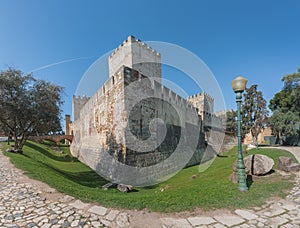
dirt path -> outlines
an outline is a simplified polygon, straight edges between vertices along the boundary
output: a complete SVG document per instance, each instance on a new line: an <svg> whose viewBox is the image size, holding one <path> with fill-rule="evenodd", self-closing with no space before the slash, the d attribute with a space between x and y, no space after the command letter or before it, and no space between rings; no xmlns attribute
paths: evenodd
<svg viewBox="0 0 300 228"><path fill-rule="evenodd" d="M281 149L286 150L293 154L300 164L300 147L288 146L281 146L279 147L267 147L265 148Z"/></svg>

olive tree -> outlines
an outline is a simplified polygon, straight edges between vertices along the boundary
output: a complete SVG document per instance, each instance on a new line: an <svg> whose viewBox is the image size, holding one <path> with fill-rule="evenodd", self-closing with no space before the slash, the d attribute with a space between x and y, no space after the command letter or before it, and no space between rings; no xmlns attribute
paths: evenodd
<svg viewBox="0 0 300 228"><path fill-rule="evenodd" d="M45 134L61 131L61 127L60 123L62 99L61 96L64 88L46 81L34 78L32 74L28 74L24 75L21 71L11 68L7 69L7 70L0 72L0 124L2 129L4 129L12 134L14 141L14 150L21 152L26 141L30 135Z"/></svg>

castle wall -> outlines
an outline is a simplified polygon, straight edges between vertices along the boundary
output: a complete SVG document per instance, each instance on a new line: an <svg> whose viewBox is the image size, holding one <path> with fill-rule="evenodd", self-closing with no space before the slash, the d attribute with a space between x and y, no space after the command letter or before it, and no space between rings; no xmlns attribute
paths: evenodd
<svg viewBox="0 0 300 228"><path fill-rule="evenodd" d="M80 111L79 119L74 120L72 125L74 134L74 141L72 142L71 149L72 154L88 165L92 168L97 171L97 165L101 160L101 156L108 147L112 140L111 135L113 133L116 144L121 144L123 139L122 127L122 123L126 121L126 114L124 117L123 109L124 103L123 99L124 95L124 86L123 73L117 76L109 79L104 84L86 103Z"/></svg>
<svg viewBox="0 0 300 228"><path fill-rule="evenodd" d="M152 149L148 149L148 144L145 144L139 149L143 151L147 151L147 153L137 153L132 147L137 143L133 140L126 140L126 144L127 149L126 154L126 163L137 166L149 166L165 159L171 155L177 147L180 141L182 128L186 129L191 127L185 126L188 124L198 130L198 135L201 127L201 121L195 108L168 88L155 81L151 81L150 78L140 75L136 70L130 70L125 77L126 82L129 86L125 88L126 93L124 98L125 102L125 107L130 114L130 118L128 119L131 132L140 139L145 140L150 138L151 134L155 134L153 141L149 141L150 145L158 145ZM163 142L158 142L156 141L161 138L158 134L162 131L157 124L155 129L150 130L155 127L155 125L151 127L151 122L156 119L160 119L166 126L166 134ZM141 101L137 102L135 97L136 93L140 95ZM129 135L126 135L125 139L130 139ZM182 155L186 152L182 151Z"/></svg>
<svg viewBox="0 0 300 228"><path fill-rule="evenodd" d="M201 127L201 119L197 113L197 109L184 99L156 81L151 80L135 70L123 66L116 72L114 76L110 77L104 84L86 103L80 111L79 118L74 121L72 125L74 134L74 139L71 146L71 153L100 174L102 170L110 170L111 176L122 175L115 170L111 170L111 159L133 167L147 167L153 165L153 173L157 173L157 177L161 177L165 172L166 174L176 168L175 162L179 163L195 152L196 148L190 147L190 144L198 144L197 151L198 155L194 156L193 164L200 162L204 143L203 135L199 134ZM155 170L155 163L164 162L165 168L162 170ZM159 142L159 134L165 130L164 142ZM148 143L144 143L136 150L135 146L142 140L149 140ZM178 149L181 153L173 153ZM189 138L181 137L188 134ZM198 135L192 133L198 131ZM142 153L138 152L141 150L145 151ZM142 98L138 102L137 98ZM164 125L160 124L160 119ZM157 144L157 148L152 146Z"/></svg>

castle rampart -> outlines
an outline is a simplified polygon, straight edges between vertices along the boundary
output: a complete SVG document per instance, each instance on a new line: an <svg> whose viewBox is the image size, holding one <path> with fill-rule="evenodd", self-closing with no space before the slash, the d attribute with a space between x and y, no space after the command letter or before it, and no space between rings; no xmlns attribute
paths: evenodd
<svg viewBox="0 0 300 228"><path fill-rule="evenodd" d="M105 170L110 172L111 179L115 179L120 173L110 168L111 162L118 162L133 167L153 167L152 171L160 177L173 171L175 165L193 156L189 165L201 162L204 145L203 120L212 119L213 105L214 99L204 92L184 99L173 91L161 84L161 71L160 54L130 35L112 54L109 58L109 78L91 98L83 97L73 97L73 109L74 121L71 126L74 136L71 146L71 153L100 174ZM160 170L155 169L155 164L164 161L164 168ZM159 135L165 132L165 137L161 143ZM151 64L145 63L140 61L151 61ZM176 149L180 153L173 154Z"/></svg>

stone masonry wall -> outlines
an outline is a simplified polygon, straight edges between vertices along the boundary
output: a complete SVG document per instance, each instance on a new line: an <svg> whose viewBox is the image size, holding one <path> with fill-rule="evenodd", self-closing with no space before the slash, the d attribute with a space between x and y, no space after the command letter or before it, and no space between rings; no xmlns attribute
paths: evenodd
<svg viewBox="0 0 300 228"><path fill-rule="evenodd" d="M98 91L96 94L89 99L80 111L79 117L72 124L74 134L74 138L71 147L71 153L100 174L104 170L109 171L112 178L121 174L116 170L112 169L113 163L119 162L130 166L137 167L153 166L153 172L157 172L157 176L160 177L167 173L175 167L174 163L178 161L189 159L191 154L195 152L195 148L190 147L191 142L196 142L198 155L194 157L193 163L199 163L201 159L202 148L204 144L203 134L193 134L193 132L199 132L201 127L201 119L197 113L197 109L184 99L165 87L155 80L151 80L137 71L123 66L112 75ZM149 146L160 145L151 149L145 147L143 154L134 149L135 142L132 137L137 141L149 140ZM159 143L156 137L150 138L151 134L159 134L165 130L166 136L163 142ZM164 169L160 170L156 170L154 165L160 162L164 162ZM135 96L140 96L140 94L144 94L141 100L137 102ZM182 132L191 137L181 137ZM160 119L166 124L160 126ZM166 126L165 129L157 129L161 127ZM179 150L179 153L174 153L174 150Z"/></svg>
<svg viewBox="0 0 300 228"><path fill-rule="evenodd" d="M121 73L108 79L100 89L91 97L80 111L79 119L74 121L72 125L74 134L74 141L71 146L72 154L76 156L95 170L97 167L97 163L101 160L100 158L103 150L107 150L110 136L110 134L116 132L115 135L117 143L122 143L123 138L122 129L120 126L117 130L117 122L121 127L122 122L126 121L123 111L124 95L124 85L123 74Z"/></svg>

